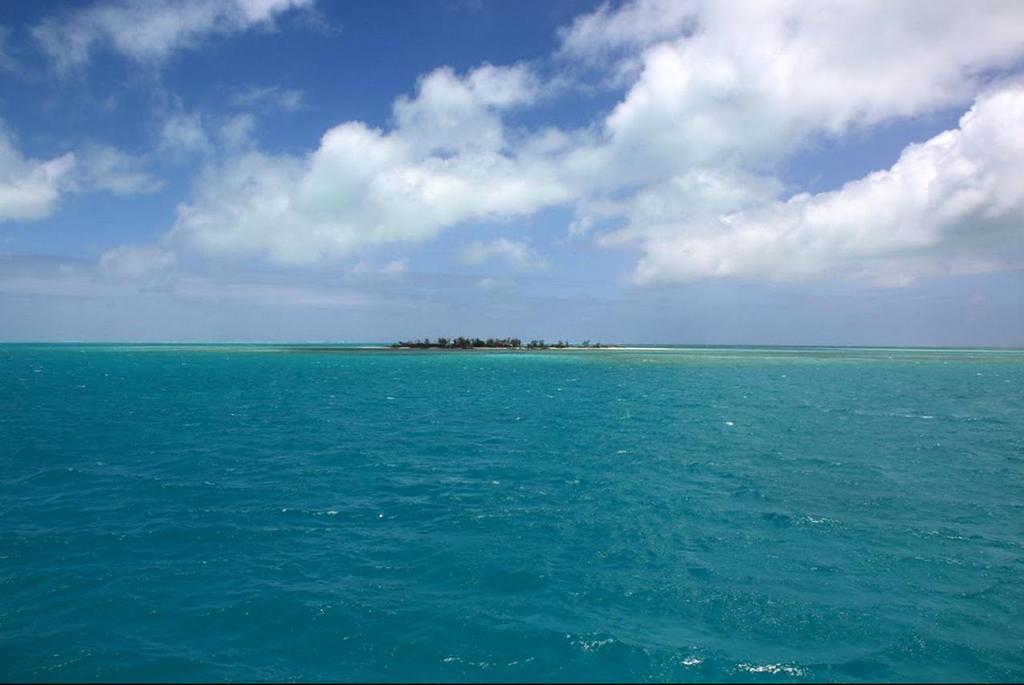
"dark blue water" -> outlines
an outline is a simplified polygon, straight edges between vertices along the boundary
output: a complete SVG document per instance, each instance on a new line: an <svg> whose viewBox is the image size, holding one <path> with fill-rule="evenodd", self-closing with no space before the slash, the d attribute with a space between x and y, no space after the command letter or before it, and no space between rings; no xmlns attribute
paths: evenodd
<svg viewBox="0 0 1024 685"><path fill-rule="evenodd" d="M34 680L356 679L361 680L1015 680L1024 674L1024 352L974 351L726 349L536 353L344 351L249 347L7 346L0 346L0 678Z"/></svg>

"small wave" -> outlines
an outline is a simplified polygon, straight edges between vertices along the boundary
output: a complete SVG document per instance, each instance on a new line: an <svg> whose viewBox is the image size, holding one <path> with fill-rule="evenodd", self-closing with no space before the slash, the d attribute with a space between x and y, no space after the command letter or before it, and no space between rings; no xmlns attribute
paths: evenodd
<svg viewBox="0 0 1024 685"><path fill-rule="evenodd" d="M613 637L609 637L604 639L594 639L590 640L584 639L578 639L572 640L572 644L577 645L583 652L592 652L616 641Z"/></svg>
<svg viewBox="0 0 1024 685"><path fill-rule="evenodd" d="M805 515L801 520L801 522L812 525L837 524L837 520L826 517L817 517L810 515Z"/></svg>
<svg viewBox="0 0 1024 685"><path fill-rule="evenodd" d="M775 675L780 674L791 676L801 676L805 675L805 671L798 667L780 663L770 664L761 664L761 665L746 663L741 663L737 668L755 674L766 673Z"/></svg>

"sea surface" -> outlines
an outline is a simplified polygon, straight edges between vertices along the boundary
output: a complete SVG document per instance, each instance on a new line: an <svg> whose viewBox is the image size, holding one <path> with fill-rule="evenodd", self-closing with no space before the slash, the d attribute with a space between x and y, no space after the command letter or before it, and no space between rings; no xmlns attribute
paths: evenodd
<svg viewBox="0 0 1024 685"><path fill-rule="evenodd" d="M120 680L736 681L1019 680L1024 678L1024 351L803 348L684 348L634 351L466 352L366 350L299 346L65 345L0 345L0 680Z"/></svg>

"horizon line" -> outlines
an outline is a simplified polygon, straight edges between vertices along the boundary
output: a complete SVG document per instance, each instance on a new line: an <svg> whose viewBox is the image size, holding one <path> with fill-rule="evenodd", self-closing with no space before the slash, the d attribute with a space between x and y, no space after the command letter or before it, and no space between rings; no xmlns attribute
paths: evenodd
<svg viewBox="0 0 1024 685"><path fill-rule="evenodd" d="M1024 351L1024 344L1018 345L914 345L868 344L758 343L687 343L665 342L601 342L601 348L584 348L576 344L566 349L581 350L586 349L641 348L682 349L693 348L749 348L810 349L814 348L891 350L991 350ZM191 345L257 345L280 346L320 345L387 346L398 344L398 340L251 340L99 340L70 339L66 340L0 340L0 345L8 346L17 345ZM449 351L439 348L435 351Z"/></svg>

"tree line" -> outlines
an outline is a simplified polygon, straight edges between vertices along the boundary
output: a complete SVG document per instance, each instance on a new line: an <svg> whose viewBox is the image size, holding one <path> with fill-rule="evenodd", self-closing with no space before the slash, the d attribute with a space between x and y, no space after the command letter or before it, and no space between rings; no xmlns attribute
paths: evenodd
<svg viewBox="0 0 1024 685"><path fill-rule="evenodd" d="M455 338L440 337L433 341L428 338L406 341L399 341L390 347L395 348L424 349L465 349L484 348L507 349L563 349L573 347L592 348L601 348L601 342L592 343L589 339L577 345L561 340L550 344L541 338L525 342L518 338L469 338L460 336Z"/></svg>

